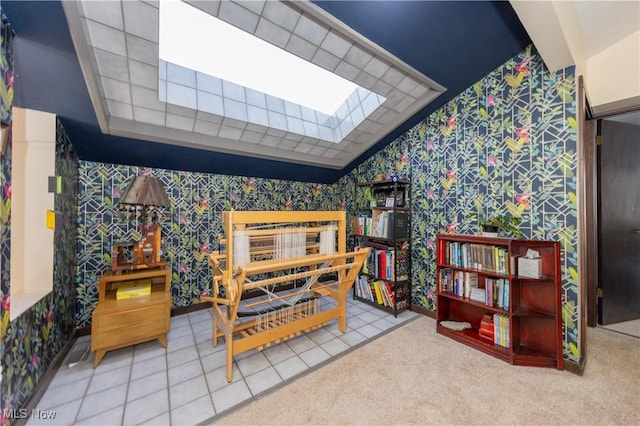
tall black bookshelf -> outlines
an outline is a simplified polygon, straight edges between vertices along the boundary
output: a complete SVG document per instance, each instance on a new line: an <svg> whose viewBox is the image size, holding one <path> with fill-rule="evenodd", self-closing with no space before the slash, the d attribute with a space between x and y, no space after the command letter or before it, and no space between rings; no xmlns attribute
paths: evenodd
<svg viewBox="0 0 640 426"><path fill-rule="evenodd" d="M374 306L391 313L395 316L411 307L411 266L410 181L395 177L391 179L355 183L355 198L357 210L352 217L352 229L351 234L356 240L355 247L369 248L370 254L354 286L354 299Z"/></svg>

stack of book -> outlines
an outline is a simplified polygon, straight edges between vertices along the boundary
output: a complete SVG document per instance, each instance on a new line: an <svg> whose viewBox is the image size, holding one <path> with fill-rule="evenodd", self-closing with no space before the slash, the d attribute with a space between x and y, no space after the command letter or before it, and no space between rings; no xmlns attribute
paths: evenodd
<svg viewBox="0 0 640 426"><path fill-rule="evenodd" d="M491 313L487 313L482 316L479 331L479 336L488 340L492 342L494 341L494 331L493 316Z"/></svg>

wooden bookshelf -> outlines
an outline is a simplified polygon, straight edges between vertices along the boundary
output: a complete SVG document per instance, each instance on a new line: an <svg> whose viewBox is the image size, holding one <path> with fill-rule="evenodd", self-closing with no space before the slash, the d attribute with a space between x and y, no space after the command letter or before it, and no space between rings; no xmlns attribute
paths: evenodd
<svg viewBox="0 0 640 426"><path fill-rule="evenodd" d="M551 241L534 241L450 234L442 234L437 237L436 246L437 332L490 355L515 365L547 367L563 369L561 298L560 242ZM481 321L486 314L493 319L495 335L492 340L480 334ZM484 294L484 300L471 300L468 287L475 282L472 276L477 276L477 294ZM461 331L445 327L443 321L469 323L471 327ZM539 259L530 260L524 259L530 249L539 253ZM518 272L518 263L522 272L528 276L521 276Z"/></svg>

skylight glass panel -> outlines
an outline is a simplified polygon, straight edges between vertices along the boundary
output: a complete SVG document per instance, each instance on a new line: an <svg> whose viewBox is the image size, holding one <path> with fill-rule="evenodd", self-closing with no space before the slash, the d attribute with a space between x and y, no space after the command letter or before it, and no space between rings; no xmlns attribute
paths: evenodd
<svg viewBox="0 0 640 426"><path fill-rule="evenodd" d="M159 57L164 60L261 92L301 105L331 116L359 86L347 80L271 44L261 39L181 1L161 1L160 9Z"/></svg>

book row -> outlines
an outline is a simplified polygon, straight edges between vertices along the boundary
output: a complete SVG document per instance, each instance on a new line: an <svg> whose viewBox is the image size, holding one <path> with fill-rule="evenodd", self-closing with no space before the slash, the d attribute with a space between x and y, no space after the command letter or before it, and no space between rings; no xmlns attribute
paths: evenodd
<svg viewBox="0 0 640 426"><path fill-rule="evenodd" d="M363 299L388 307L393 308L395 303L397 309L402 309L408 306L408 302L404 288L398 288L396 301L396 292L394 292L394 285L391 283L386 281L374 279L372 280L361 274L356 281L355 291L357 296Z"/></svg>
<svg viewBox="0 0 640 426"><path fill-rule="evenodd" d="M510 290L510 282L506 279L487 278L480 279L477 273L455 270L447 268L440 270L439 281L439 292L448 293L484 304L488 306L501 308L508 311L509 310Z"/></svg>
<svg viewBox="0 0 640 426"><path fill-rule="evenodd" d="M391 281L408 279L409 269L409 254L407 249L402 247L396 250L390 247L384 248L385 246L373 243L367 243L366 246L372 248L363 266L362 273L372 275L378 278Z"/></svg>
<svg viewBox="0 0 640 426"><path fill-rule="evenodd" d="M506 275L509 274L510 265L508 250L504 247L486 244L479 244L467 242L462 242L450 241L445 244L445 253L440 257L447 264L470 269L474 269L488 271Z"/></svg>
<svg viewBox="0 0 640 426"><path fill-rule="evenodd" d="M360 212L353 220L353 234L388 239L402 239L407 238L408 222L408 213L403 211L383 210L375 210L374 208L373 212Z"/></svg>
<svg viewBox="0 0 640 426"><path fill-rule="evenodd" d="M493 342L496 345L506 348L510 348L510 328L508 315L497 313L494 314L486 313L481 320L479 332L479 336Z"/></svg>

